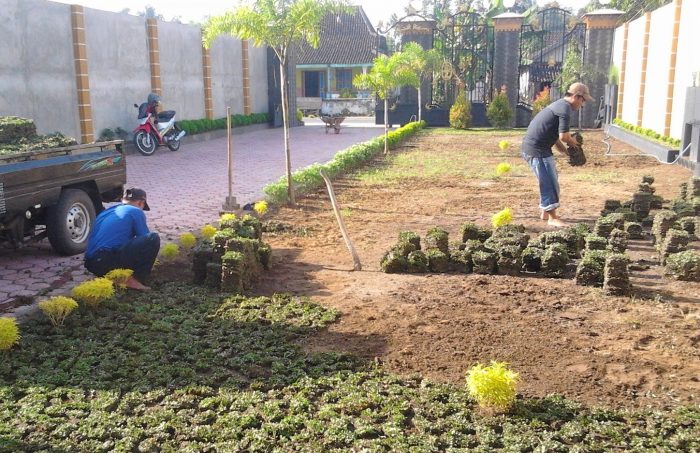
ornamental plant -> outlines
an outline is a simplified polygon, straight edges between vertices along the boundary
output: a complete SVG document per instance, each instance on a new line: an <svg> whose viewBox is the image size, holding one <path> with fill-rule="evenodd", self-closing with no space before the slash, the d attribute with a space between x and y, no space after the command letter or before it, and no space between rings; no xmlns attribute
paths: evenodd
<svg viewBox="0 0 700 453"><path fill-rule="evenodd" d="M171 260L175 258L179 253L180 252L179 247L177 244L173 243L167 243L161 250L161 254L165 260Z"/></svg>
<svg viewBox="0 0 700 453"><path fill-rule="evenodd" d="M471 125L471 103L467 101L465 93L461 92L457 95L455 102L451 107L449 113L449 122L451 127L457 129L468 129Z"/></svg>
<svg viewBox="0 0 700 453"><path fill-rule="evenodd" d="M506 92L506 88L504 85L499 92L494 97L487 110L487 117L490 123L495 127L501 129L509 127L513 113L510 107L508 98Z"/></svg>
<svg viewBox="0 0 700 453"><path fill-rule="evenodd" d="M468 390L471 397L475 399L481 408L492 410L499 412L505 412L510 409L515 400L517 391L517 385L519 378L518 374L508 369L506 363L492 361L490 366L486 366L479 364L472 367L468 372L466 378Z"/></svg>
<svg viewBox="0 0 700 453"><path fill-rule="evenodd" d="M102 277L87 281L73 288L72 293L73 298L85 303L93 307L97 306L102 302L114 296L115 292L114 283L110 279Z"/></svg>
<svg viewBox="0 0 700 453"><path fill-rule="evenodd" d="M512 168L510 164L505 162L504 162L497 164L496 171L497 176L501 176L511 171Z"/></svg>
<svg viewBox="0 0 700 453"><path fill-rule="evenodd" d="M211 240L214 235L217 231L217 229L211 225L209 224L208 224L203 227L202 226L201 232L202 236L208 240Z"/></svg>
<svg viewBox="0 0 700 453"><path fill-rule="evenodd" d="M197 240L195 236L191 233L189 232L185 232L180 235L179 240L180 244L186 249L190 249L196 245Z"/></svg>
<svg viewBox="0 0 700 453"><path fill-rule="evenodd" d="M549 87L544 87L544 89L538 93L533 102L532 107L533 111L531 112L533 117L542 110L550 104L551 104L550 89Z"/></svg>
<svg viewBox="0 0 700 453"><path fill-rule="evenodd" d="M510 147L510 143L506 140L501 140L498 145L500 150L504 151L508 149Z"/></svg>
<svg viewBox="0 0 700 453"><path fill-rule="evenodd" d="M133 270L120 268L119 269L115 269L107 273L104 277L112 281L116 288L120 289L125 289L127 280L133 275Z"/></svg>
<svg viewBox="0 0 700 453"><path fill-rule="evenodd" d="M512 211L510 208L506 208L501 211L497 213L492 216L492 227L497 228L507 224L511 224L513 217Z"/></svg>
<svg viewBox="0 0 700 453"><path fill-rule="evenodd" d="M268 203L264 200L257 202L254 205L253 210L259 215L257 216L263 217L266 213L268 210Z"/></svg>
<svg viewBox="0 0 700 453"><path fill-rule="evenodd" d="M67 316L78 307L78 303L74 299L63 296L57 296L40 302L39 307L44 314L48 317L54 327L62 326Z"/></svg>
<svg viewBox="0 0 700 453"><path fill-rule="evenodd" d="M21 337L17 324L14 318L2 317L0 320L0 350L9 350L13 345L18 344Z"/></svg>

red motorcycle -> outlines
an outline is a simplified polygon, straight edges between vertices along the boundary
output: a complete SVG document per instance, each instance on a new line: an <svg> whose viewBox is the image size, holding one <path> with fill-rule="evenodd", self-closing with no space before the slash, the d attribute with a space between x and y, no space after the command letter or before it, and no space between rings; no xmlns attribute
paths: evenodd
<svg viewBox="0 0 700 453"><path fill-rule="evenodd" d="M134 131L134 143L141 154L148 156L152 155L159 146L166 146L172 151L177 151L180 147L180 142L187 132L180 129L175 121L175 111L167 111L156 113L155 107L159 101L159 97L154 94L150 94L147 102L140 105L134 104L134 107L139 108L139 116L140 124Z"/></svg>

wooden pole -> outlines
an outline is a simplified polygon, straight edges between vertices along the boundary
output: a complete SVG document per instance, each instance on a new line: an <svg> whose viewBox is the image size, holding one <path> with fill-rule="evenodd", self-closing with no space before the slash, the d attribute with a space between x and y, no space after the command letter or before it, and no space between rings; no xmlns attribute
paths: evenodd
<svg viewBox="0 0 700 453"><path fill-rule="evenodd" d="M329 177L328 177L323 169L321 169L320 174L325 181L336 219L338 223L346 245L352 256L354 265L352 270L358 271L362 270L362 267L359 256L356 251L350 239L342 218L334 193L333 187Z"/></svg>
<svg viewBox="0 0 700 453"><path fill-rule="evenodd" d="M241 207L237 204L232 192L233 180L233 160L232 141L231 108L227 107L226 111L227 113L227 156L228 178L228 195L223 205L223 211L232 211L238 209Z"/></svg>

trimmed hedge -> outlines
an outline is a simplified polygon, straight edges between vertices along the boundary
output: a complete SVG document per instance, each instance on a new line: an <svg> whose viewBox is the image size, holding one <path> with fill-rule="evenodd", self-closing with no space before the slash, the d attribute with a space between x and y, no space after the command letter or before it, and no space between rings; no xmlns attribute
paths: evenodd
<svg viewBox="0 0 700 453"><path fill-rule="evenodd" d="M330 162L323 164L314 164L294 172L292 176L296 194L306 194L321 187L325 184L318 170L324 169L331 179L359 168L384 150L384 136L382 135L366 142L357 144L336 153ZM287 202L287 184L286 175L283 175L277 182L269 184L262 189L271 203L281 204ZM396 130L388 132L388 139L389 149L393 148L402 141L426 126L425 121L410 123Z"/></svg>
<svg viewBox="0 0 700 453"><path fill-rule="evenodd" d="M188 120L176 121L179 127L190 135L226 128L226 117L216 119L210 119ZM239 114L231 115L232 127L242 126L269 122L269 115L266 113L254 113L249 115L245 115Z"/></svg>
<svg viewBox="0 0 700 453"><path fill-rule="evenodd" d="M613 119L613 124L618 126L629 131L637 134L646 138L657 141L669 146L675 147L679 147L681 145L681 141L677 139L667 136L662 135L651 129L645 128L627 123L617 118Z"/></svg>

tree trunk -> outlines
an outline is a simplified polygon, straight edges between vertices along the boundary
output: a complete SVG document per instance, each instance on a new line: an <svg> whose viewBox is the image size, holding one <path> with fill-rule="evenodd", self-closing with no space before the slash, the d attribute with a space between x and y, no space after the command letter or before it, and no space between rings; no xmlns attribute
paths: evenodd
<svg viewBox="0 0 700 453"><path fill-rule="evenodd" d="M388 108L388 96L384 100L384 129L385 141L384 154L388 154L388 113L389 115Z"/></svg>
<svg viewBox="0 0 700 453"><path fill-rule="evenodd" d="M288 105L288 93L286 87L286 79L285 66L286 58L280 60L280 74L281 92L282 104L283 126L284 139L285 157L286 163L288 203L293 207L295 204L295 200L293 182L292 177L289 138L289 126Z"/></svg>
<svg viewBox="0 0 700 453"><path fill-rule="evenodd" d="M422 119L422 106L421 87L422 83L420 83L418 89L418 121L420 122Z"/></svg>

